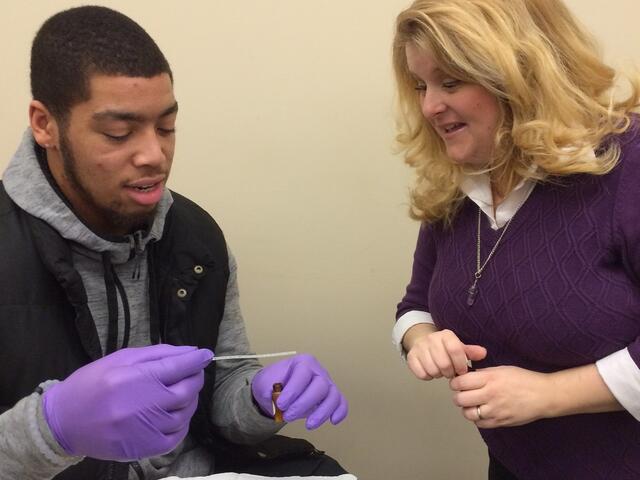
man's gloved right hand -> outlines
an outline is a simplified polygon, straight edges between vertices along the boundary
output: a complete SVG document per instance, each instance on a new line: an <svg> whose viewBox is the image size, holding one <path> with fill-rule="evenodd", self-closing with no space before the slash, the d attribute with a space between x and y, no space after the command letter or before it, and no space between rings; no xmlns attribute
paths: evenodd
<svg viewBox="0 0 640 480"><path fill-rule="evenodd" d="M214 355L210 350L187 346L160 345L122 349L84 366L76 371L63 381L55 384L43 393L43 414L56 440L68 454L108 460L129 461L165 453L172 450L187 434L190 420L197 406L199 392L203 385L204 378L203 369Z"/></svg>

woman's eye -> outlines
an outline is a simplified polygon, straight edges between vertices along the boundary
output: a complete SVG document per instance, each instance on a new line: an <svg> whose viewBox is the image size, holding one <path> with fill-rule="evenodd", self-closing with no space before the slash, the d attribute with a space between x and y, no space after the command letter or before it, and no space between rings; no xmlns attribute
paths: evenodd
<svg viewBox="0 0 640 480"><path fill-rule="evenodd" d="M417 91L423 92L426 91L426 84L422 83L419 83L413 88Z"/></svg>
<svg viewBox="0 0 640 480"><path fill-rule="evenodd" d="M451 89L456 87L460 85L461 81L457 80L448 80L442 83L443 87L447 89Z"/></svg>

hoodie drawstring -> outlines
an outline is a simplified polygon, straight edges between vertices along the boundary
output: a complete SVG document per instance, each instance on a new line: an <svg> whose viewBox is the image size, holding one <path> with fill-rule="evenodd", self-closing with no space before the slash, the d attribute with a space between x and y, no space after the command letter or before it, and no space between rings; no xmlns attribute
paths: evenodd
<svg viewBox="0 0 640 480"><path fill-rule="evenodd" d="M139 280L141 275L141 263L143 250L142 245L142 241L143 233L140 229L131 235L130 240L130 254L129 258L135 258L135 266L132 275L132 280Z"/></svg>
<svg viewBox="0 0 640 480"><path fill-rule="evenodd" d="M106 349L106 354L109 354L117 350L118 323L118 304L113 272L109 252L102 252L103 273L107 297L108 321L108 331Z"/></svg>
<svg viewBox="0 0 640 480"><path fill-rule="evenodd" d="M130 327L131 323L130 318L130 310L127 296L124 288L121 281L113 271L114 275L115 285L120 295L122 301L124 313L124 319L125 323L124 328L124 333L123 340L121 348L125 348L128 346L130 333Z"/></svg>
<svg viewBox="0 0 640 480"><path fill-rule="evenodd" d="M152 344L158 344L164 336L163 333L163 325L160 325L160 313L158 310L158 290L158 284L155 272L155 251L156 247L153 239L148 245L148 267L150 274L148 275L149 283L149 289L150 325L150 335Z"/></svg>
<svg viewBox="0 0 640 480"><path fill-rule="evenodd" d="M130 310L127 296L124 288L120 280L117 276L110 260L110 253L106 251L102 253L103 272L107 298L108 320L108 329L106 349L106 354L110 354L118 349L117 343L118 333L118 304L117 295L119 294L121 298L124 312L124 321L125 319L123 342L121 348L127 348L130 334Z"/></svg>

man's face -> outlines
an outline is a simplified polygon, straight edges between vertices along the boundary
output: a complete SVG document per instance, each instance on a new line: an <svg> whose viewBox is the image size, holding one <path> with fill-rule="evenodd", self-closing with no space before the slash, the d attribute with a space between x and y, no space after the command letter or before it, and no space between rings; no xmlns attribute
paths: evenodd
<svg viewBox="0 0 640 480"><path fill-rule="evenodd" d="M170 77L166 73L150 78L95 75L90 79L90 100L72 106L65 124L60 129L59 155L49 153L49 165L56 181L78 215L92 228L100 234L122 235L147 226L152 219L162 195L170 172L175 146L175 128L177 106Z"/></svg>

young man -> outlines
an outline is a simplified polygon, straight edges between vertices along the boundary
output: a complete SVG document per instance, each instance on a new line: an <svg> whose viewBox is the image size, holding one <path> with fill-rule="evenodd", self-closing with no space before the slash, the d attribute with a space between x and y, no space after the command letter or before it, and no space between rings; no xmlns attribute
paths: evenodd
<svg viewBox="0 0 640 480"><path fill-rule="evenodd" d="M256 449L237 447L270 439L282 426L274 422L271 392L274 382L285 385L278 401L286 422L304 418L310 430L328 421L336 424L346 417L348 404L323 367L310 355L298 355L263 368L254 360L209 363L215 352L217 356L248 353L249 347L238 303L235 262L215 221L195 204L166 188L173 157L178 104L174 98L172 72L163 54L145 31L128 17L104 7L79 7L56 14L41 27L32 45L30 124L0 186L0 479L127 479L206 475L226 468L241 469L244 462L302 450L291 464L280 459L258 462L245 470L253 473L338 475L345 472L333 461L308 446L282 438Z"/></svg>

